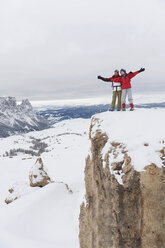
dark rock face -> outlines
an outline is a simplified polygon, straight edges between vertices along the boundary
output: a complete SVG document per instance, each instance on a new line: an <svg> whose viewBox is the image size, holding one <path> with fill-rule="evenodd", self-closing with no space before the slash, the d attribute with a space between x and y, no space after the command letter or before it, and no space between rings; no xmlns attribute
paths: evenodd
<svg viewBox="0 0 165 248"><path fill-rule="evenodd" d="M49 127L48 121L43 118L40 116L35 114L33 110L32 106L28 100L23 100L21 104L17 106L16 99L13 97L1 97L0 100L0 137L6 137L11 135L20 133L24 133L35 130L41 130Z"/></svg>
<svg viewBox="0 0 165 248"><path fill-rule="evenodd" d="M93 126L91 126L90 136L91 142L91 156L88 156L86 160L85 176L86 194L86 202L82 203L80 211L79 221L80 233L79 231L80 248L158 248L165 248L165 171L164 167L158 168L155 164L151 164L145 167L145 170L140 172L135 171L131 163L131 159L120 143L112 144L104 159L102 156L102 150L109 139L106 134L97 130L93 138L91 134ZM113 165L115 171L118 170L119 174L122 172L122 184L120 184L110 169L109 161L109 157L115 146L119 148L120 147L123 153L123 161L117 165ZM103 162L105 162L105 166L103 166Z"/></svg>

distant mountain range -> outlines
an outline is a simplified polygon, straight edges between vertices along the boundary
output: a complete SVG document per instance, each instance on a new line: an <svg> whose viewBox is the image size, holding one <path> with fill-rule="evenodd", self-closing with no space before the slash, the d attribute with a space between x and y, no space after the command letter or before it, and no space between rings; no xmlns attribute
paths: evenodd
<svg viewBox="0 0 165 248"><path fill-rule="evenodd" d="M63 107L55 106L44 106L39 108L35 108L35 110L36 114L41 116L48 120L49 124L51 125L64 120L71 119L80 118L84 118L86 119L91 118L92 115L103 112L108 111L110 108L110 104L100 104L96 105L88 105L90 106L83 105L85 106L80 105L74 106L61 106ZM136 103L135 108L165 108L165 102L155 102L151 103L137 104ZM128 107L129 109L129 104Z"/></svg>
<svg viewBox="0 0 165 248"><path fill-rule="evenodd" d="M109 103L105 105L101 104L100 105L84 106L72 106L56 107L58 106L50 107L45 107L38 109L36 108L35 110L37 115L39 115L43 117L48 120L51 125L63 120L79 118L85 118L83 119L91 118L92 115L103 112L107 111L110 107Z"/></svg>
<svg viewBox="0 0 165 248"><path fill-rule="evenodd" d="M36 131L45 129L58 122L65 120L71 119L82 118L86 119L91 118L92 115L103 112L108 111L110 107L110 104L87 105L65 106L46 106L38 107L33 108L31 104L27 99L23 100L21 104L17 104L15 97L0 97L0 137L6 137L15 134L25 133L31 131ZM137 104L135 108L165 108L165 101L160 103L155 103Z"/></svg>
<svg viewBox="0 0 165 248"><path fill-rule="evenodd" d="M49 127L49 125L48 121L41 116L35 113L31 104L27 99L23 100L21 104L17 104L15 97L0 97L0 137L6 137L15 134L24 133L35 130L41 130Z"/></svg>
<svg viewBox="0 0 165 248"><path fill-rule="evenodd" d="M101 105L83 106L65 106L61 107L53 106L49 107L49 106L42 108L35 108L34 110L28 99L24 100L19 104L17 104L16 97L0 97L0 137L6 137L15 134L26 133L30 131L36 131L45 129L58 122L64 120L79 118L91 118L91 116L97 113L103 112L108 110L109 104L105 105L99 104Z"/></svg>

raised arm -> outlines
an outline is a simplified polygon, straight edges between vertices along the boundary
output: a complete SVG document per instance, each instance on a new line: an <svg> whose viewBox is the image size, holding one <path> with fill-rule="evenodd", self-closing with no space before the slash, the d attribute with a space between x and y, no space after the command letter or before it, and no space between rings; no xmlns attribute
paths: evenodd
<svg viewBox="0 0 165 248"><path fill-rule="evenodd" d="M141 68L141 69L135 72L130 72L126 75L131 79L137 75L138 74L146 70L144 69L146 68Z"/></svg>
<svg viewBox="0 0 165 248"><path fill-rule="evenodd" d="M100 79L106 82L110 82L110 78L106 78L99 76L98 75L98 79Z"/></svg>

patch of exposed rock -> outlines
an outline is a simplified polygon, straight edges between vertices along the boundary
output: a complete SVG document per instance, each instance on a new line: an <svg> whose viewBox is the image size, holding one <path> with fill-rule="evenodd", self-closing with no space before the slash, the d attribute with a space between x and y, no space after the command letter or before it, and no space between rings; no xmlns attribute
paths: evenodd
<svg viewBox="0 0 165 248"><path fill-rule="evenodd" d="M165 167L163 166L165 159L165 148L160 151L162 155L162 167L159 168L153 163L146 165L144 171L138 172L134 170L131 159L128 155L126 148L124 144L112 142L105 157L102 156L102 151L107 143L108 139L107 135L98 130L92 136L93 121L90 128L91 150L91 155L87 157L85 171L86 201L81 206L79 220L79 232L80 248L161 248L165 247ZM117 157L121 158L117 162L109 162L114 161ZM118 175L122 179L122 184L118 179Z"/></svg>
<svg viewBox="0 0 165 248"><path fill-rule="evenodd" d="M9 191L8 189L8 194L5 200L5 203L8 204L32 192L36 190L35 189L28 186L30 185L24 182L19 182L21 183L14 183L12 187L10 187Z"/></svg>
<svg viewBox="0 0 165 248"><path fill-rule="evenodd" d="M42 187L46 185L51 182L51 180L46 171L44 168L43 162L41 158L38 158L36 161L36 163L34 165L31 169L29 174L30 186L33 187Z"/></svg>
<svg viewBox="0 0 165 248"><path fill-rule="evenodd" d="M18 199L18 197L15 193L15 192L14 188L11 188L7 191L9 191L9 195L6 197L5 202L7 204L11 203L12 202L17 199Z"/></svg>

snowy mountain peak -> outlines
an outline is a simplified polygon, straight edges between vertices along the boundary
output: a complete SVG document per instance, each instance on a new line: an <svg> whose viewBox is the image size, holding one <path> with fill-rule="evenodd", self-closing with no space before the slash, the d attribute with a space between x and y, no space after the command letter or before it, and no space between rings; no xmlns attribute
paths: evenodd
<svg viewBox="0 0 165 248"><path fill-rule="evenodd" d="M23 99L21 103L22 104L17 104L16 98L15 97L11 97L9 96L7 97L0 97L0 111L7 109L15 108L16 109L24 109L22 108L29 110L33 110L32 106L28 99Z"/></svg>
<svg viewBox="0 0 165 248"><path fill-rule="evenodd" d="M0 137L6 137L16 133L24 133L30 131L37 130L41 130L49 127L48 121L38 115L36 115L31 104L28 99L22 100L22 104L17 104L16 97L12 97L8 96L10 97L0 97Z"/></svg>
<svg viewBox="0 0 165 248"><path fill-rule="evenodd" d="M28 99L23 99L21 105L25 105L29 106L33 107L32 106Z"/></svg>
<svg viewBox="0 0 165 248"><path fill-rule="evenodd" d="M33 111L33 108L31 104L28 99L23 99L21 104L17 106L19 107L17 108L19 108L25 111Z"/></svg>
<svg viewBox="0 0 165 248"><path fill-rule="evenodd" d="M0 97L0 110L3 111L6 109L11 108L15 107L13 108L15 108L17 104L16 99L15 97L9 97L11 96L7 97Z"/></svg>

